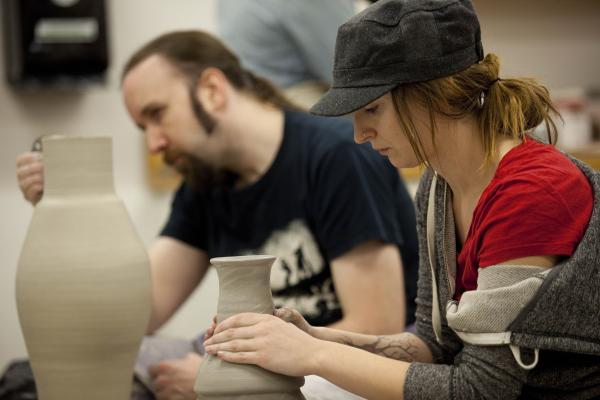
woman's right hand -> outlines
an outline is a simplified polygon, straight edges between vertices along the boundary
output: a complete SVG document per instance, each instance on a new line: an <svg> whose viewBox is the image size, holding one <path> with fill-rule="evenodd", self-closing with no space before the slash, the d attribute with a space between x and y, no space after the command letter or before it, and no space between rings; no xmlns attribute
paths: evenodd
<svg viewBox="0 0 600 400"><path fill-rule="evenodd" d="M294 325L298 328L312 336L315 336L313 331L314 327L309 324L302 315L301 313L294 309L283 307L285 308L278 308L274 310L274 315L279 318L286 322L292 323Z"/></svg>
<svg viewBox="0 0 600 400"><path fill-rule="evenodd" d="M43 172L42 153L35 151L33 152L27 152L19 155L16 160L16 164L17 178L20 190L21 190L25 199L35 206L40 200L42 198L44 182Z"/></svg>
<svg viewBox="0 0 600 400"><path fill-rule="evenodd" d="M294 325L298 328L312 336L314 336L314 327L310 325L298 311L294 309L288 308L278 308L274 310L273 315L281 319L286 322L292 323ZM212 318L210 327L205 331L204 340L207 340L213 336L215 329L217 325L217 317L216 315Z"/></svg>

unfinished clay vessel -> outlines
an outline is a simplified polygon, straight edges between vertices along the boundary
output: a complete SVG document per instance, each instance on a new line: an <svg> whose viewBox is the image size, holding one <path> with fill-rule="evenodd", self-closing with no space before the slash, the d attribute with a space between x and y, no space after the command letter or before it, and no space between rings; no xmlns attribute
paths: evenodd
<svg viewBox="0 0 600 400"><path fill-rule="evenodd" d="M232 400L293 400L304 399L299 389L304 383L304 378L289 377L268 371L254 365L236 364L223 361L214 356L208 355L204 359L199 371L194 387L199 399ZM273 314L273 304L270 287L270 273L271 267L276 258L272 256L259 256L224 257L211 259L211 264L216 268L219 280L219 297L217 315L217 322L220 322L235 314L246 312Z"/></svg>
<svg viewBox="0 0 600 400"><path fill-rule="evenodd" d="M146 251L134 229L124 205L117 197L113 188L111 139L107 137L51 137L43 140L44 173L45 185L43 198L35 208L19 261L16 283L16 292L18 313L40 400L108 400L125 400L130 398L133 366L138 349L149 319L151 301L149 263Z"/></svg>

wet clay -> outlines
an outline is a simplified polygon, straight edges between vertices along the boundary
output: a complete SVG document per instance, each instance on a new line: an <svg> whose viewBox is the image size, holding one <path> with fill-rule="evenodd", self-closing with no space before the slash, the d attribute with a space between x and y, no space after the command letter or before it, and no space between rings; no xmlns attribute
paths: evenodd
<svg viewBox="0 0 600 400"><path fill-rule="evenodd" d="M199 399L206 400L212 399L219 400L299 400L304 398L299 389L304 383L304 378L289 377L268 371L254 365L236 364L223 361L209 354L204 360L200 368L194 387ZM270 273L271 267L276 258L272 256L259 256L224 257L211 259L211 264L216 268L219 280L219 297L217 315L218 323L237 313L249 312L273 314L273 304L270 287Z"/></svg>

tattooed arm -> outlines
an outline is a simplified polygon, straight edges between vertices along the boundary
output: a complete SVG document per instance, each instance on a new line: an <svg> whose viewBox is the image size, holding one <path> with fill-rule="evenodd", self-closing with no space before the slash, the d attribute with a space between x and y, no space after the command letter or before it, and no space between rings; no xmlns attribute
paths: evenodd
<svg viewBox="0 0 600 400"><path fill-rule="evenodd" d="M300 313L294 309L284 308L274 310L274 315L283 320L293 324L305 332L318 339L344 344L395 360L410 362L417 362L432 363L433 359L431 351L424 341L415 335L410 333L402 333L391 335L370 335L351 332L325 327L314 327L307 323Z"/></svg>
<svg viewBox="0 0 600 400"><path fill-rule="evenodd" d="M397 335L398 340L393 340L389 343L376 336L353 334L346 336L343 332L325 328L308 329L316 334L323 334L329 338L350 341L351 347L335 341L323 340L312 336L304 330L271 315L244 313L235 315L217 325L213 336L204 343L207 352L225 361L248 364L254 364L271 371L291 376L318 375L346 390L368 399L404 399L404 385L409 368L413 365L430 365L412 363L380 356L357 347L366 346L378 352L420 358L425 354L412 339L413 335Z"/></svg>
<svg viewBox="0 0 600 400"><path fill-rule="evenodd" d="M402 333L391 335L384 335L378 336L361 334L344 331L323 327L311 327L309 334L316 338L339 343L365 350L378 355L397 360L409 362L422 362L429 363L433 362L433 357L427 345L422 340L412 333Z"/></svg>

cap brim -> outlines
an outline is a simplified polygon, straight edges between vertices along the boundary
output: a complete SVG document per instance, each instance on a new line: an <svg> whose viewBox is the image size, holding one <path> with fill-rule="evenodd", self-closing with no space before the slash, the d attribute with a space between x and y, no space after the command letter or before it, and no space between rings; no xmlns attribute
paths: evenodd
<svg viewBox="0 0 600 400"><path fill-rule="evenodd" d="M397 84L386 85L367 87L343 88L330 88L326 94L314 105L311 107L310 111L312 114L324 116L339 116L351 113L365 106L383 95L397 86Z"/></svg>

